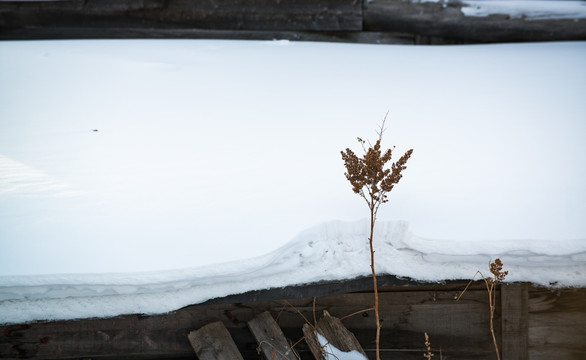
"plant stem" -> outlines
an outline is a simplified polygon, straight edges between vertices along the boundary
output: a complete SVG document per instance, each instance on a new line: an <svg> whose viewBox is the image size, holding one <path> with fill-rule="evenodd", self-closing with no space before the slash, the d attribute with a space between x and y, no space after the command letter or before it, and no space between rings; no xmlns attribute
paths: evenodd
<svg viewBox="0 0 586 360"><path fill-rule="evenodd" d="M500 355L494 330L493 321L494 317L494 313L496 305L496 293L494 293L494 283L492 283L490 289L489 295L490 313L490 328L494 345L497 357L498 360L501 360Z"/></svg>
<svg viewBox="0 0 586 360"><path fill-rule="evenodd" d="M374 307L377 328L376 335L376 359L380 360L380 335L381 327L379 313L379 307L378 290L377 281L374 264L374 258L373 237L375 221L376 219L374 210L371 206L370 230L369 243L370 247L371 261L371 268L373 280L373 284L374 296L375 300Z"/></svg>

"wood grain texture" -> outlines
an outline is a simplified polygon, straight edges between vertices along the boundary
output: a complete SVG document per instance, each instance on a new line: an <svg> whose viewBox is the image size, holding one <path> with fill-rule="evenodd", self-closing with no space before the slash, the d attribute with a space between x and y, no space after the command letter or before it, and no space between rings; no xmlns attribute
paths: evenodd
<svg viewBox="0 0 586 360"><path fill-rule="evenodd" d="M529 359L534 360L557 359L578 360L586 359L586 289L530 289L528 309L529 313L528 323Z"/></svg>
<svg viewBox="0 0 586 360"><path fill-rule="evenodd" d="M266 310L275 318L286 337L294 341L303 339L302 327L306 322L300 313L313 323L314 310L312 297L281 301L283 294L300 294L296 291L281 291L272 300L269 292L255 294L251 297L235 296L227 300L218 299L214 304L189 306L171 313L152 316L126 315L113 318L31 323L0 326L0 358L58 359L79 358L122 359L126 360L160 358L187 359L195 357L187 336L192 330L219 320L226 326L244 358L258 359L256 340L248 329L247 322ZM439 354L440 347L445 358L462 359L494 360L495 356L489 329L489 314L487 293L482 284L469 288L459 302L455 300L467 282L461 284L393 286L385 288L380 294L382 323L381 345L384 359L399 359L422 358L425 331L430 335L434 353ZM550 359L571 360L586 359L586 326L586 289L547 289L528 286L528 337L529 359ZM326 309L332 316L340 318L347 329L354 333L367 355L374 355L375 323L370 312L362 312L347 318L349 314L372 307L372 293L364 292L315 297L315 313L318 317ZM302 342L296 346L302 356L312 356L306 345ZM500 300L497 304L497 334L500 338ZM263 301L251 300L262 295Z"/></svg>
<svg viewBox="0 0 586 360"><path fill-rule="evenodd" d="M193 331L188 334L188 339L196 354L199 360L244 360L228 331L222 322L218 321L209 324L197 330Z"/></svg>
<svg viewBox="0 0 586 360"><path fill-rule="evenodd" d="M462 8L469 6L459 1L432 2L420 1L386 0L365 1L363 13L365 31L379 31L412 33L428 37L458 39L465 42L469 41L485 43L490 42L535 41L574 40L586 40L586 29L581 20L567 19L535 19L527 20L523 17L515 18L502 13L484 17L467 16L463 14ZM519 6L524 6L519 0L508 0L512 4L518 2Z"/></svg>
<svg viewBox="0 0 586 360"><path fill-rule="evenodd" d="M501 352L503 360L527 360L529 355L528 350L528 284L506 284L501 286L501 321L502 325L501 346Z"/></svg>
<svg viewBox="0 0 586 360"><path fill-rule="evenodd" d="M265 311L258 315L248 322L248 327L255 338L263 355L266 360L298 360L298 358L287 340L280 327L269 312Z"/></svg>
<svg viewBox="0 0 586 360"><path fill-rule="evenodd" d="M316 360L321 360L323 351L317 338L316 331L320 333L331 345L344 352L348 352L356 350L366 356L366 354L354 334L347 329L338 318L331 316L327 310L324 310L322 318L318 321L316 325L304 324L303 327L304 338Z"/></svg>
<svg viewBox="0 0 586 360"><path fill-rule="evenodd" d="M0 3L0 28L40 26L90 27L95 26L106 28L151 27L167 28L172 27L225 30L295 30L318 31L360 31L362 27L362 7L360 1L350 0L204 0L197 1L188 0L79 0L64 2L54 2Z"/></svg>

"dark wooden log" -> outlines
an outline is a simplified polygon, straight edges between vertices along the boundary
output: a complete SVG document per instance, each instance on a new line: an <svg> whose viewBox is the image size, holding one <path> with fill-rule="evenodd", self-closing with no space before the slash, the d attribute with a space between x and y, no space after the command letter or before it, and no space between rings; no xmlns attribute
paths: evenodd
<svg viewBox="0 0 586 360"><path fill-rule="evenodd" d="M501 354L503 360L528 360L529 356L528 345L528 284L506 284L501 286L501 306L502 338L501 342L502 346Z"/></svg>
<svg viewBox="0 0 586 360"><path fill-rule="evenodd" d="M248 322L248 326L256 340L263 355L266 360L298 360L294 350L291 346L277 323L269 312L265 311Z"/></svg>
<svg viewBox="0 0 586 360"><path fill-rule="evenodd" d="M225 326L220 321L209 324L197 330L193 331L188 334L188 338L199 360L243 360L243 358Z"/></svg>
<svg viewBox="0 0 586 360"><path fill-rule="evenodd" d="M382 44L415 44L423 38L410 34L400 34L380 32L345 31L293 31L271 30L224 30L183 28L125 27L69 27L59 26L57 27L44 27L10 28L0 29L0 40L41 40L64 39L218 39L241 40L278 40L326 42L365 43ZM436 44L452 42L437 39ZM422 39L427 43L429 39Z"/></svg>
<svg viewBox="0 0 586 360"><path fill-rule="evenodd" d="M424 37L449 39L476 43L526 41L586 40L586 27L583 19L537 19L511 18L505 14L480 17L465 16L461 9L467 5L459 1L440 1L436 2L393 0L364 1L364 30L416 34Z"/></svg>
<svg viewBox="0 0 586 360"><path fill-rule="evenodd" d="M504 13L483 17L464 16L462 9L468 5L460 1L450 0L433 2L404 0L203 0L69 0L71 1L11 2L0 1L0 39L141 38L197 38L264 39L281 38L293 40L365 42L370 43L481 43L498 42L586 40L585 19L536 19L512 18Z"/></svg>
<svg viewBox="0 0 586 360"><path fill-rule="evenodd" d="M205 0L198 1L185 0L74 0L65 2L0 2L0 28L47 27L75 27L79 28L92 27L115 28L174 28L178 27L204 29L227 30L295 30L328 31L358 31L362 29L362 7L360 1L350 0Z"/></svg>

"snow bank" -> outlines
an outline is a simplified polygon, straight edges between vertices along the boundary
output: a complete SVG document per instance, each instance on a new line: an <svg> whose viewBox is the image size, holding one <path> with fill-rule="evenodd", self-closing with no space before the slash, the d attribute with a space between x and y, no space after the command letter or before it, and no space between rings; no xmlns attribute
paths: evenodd
<svg viewBox="0 0 586 360"><path fill-rule="evenodd" d="M213 298L250 291L328 280L347 279L370 275L368 241L369 221L363 220L356 222L331 221L304 231L283 247L266 255L245 261L218 264L206 267L147 273L24 276L0 277L0 323L17 323L38 320L49 320L112 316L129 313L153 314L166 312ZM375 243L377 272L426 281L437 281L471 278L478 269L488 273L488 261L500 256L509 272L506 281L528 281L543 285L586 286L586 239L560 242L555 256L543 253L545 242L527 241L515 246L508 242L492 242L476 249L466 245L458 252L450 251L455 246L445 241L423 239L412 233L406 222L380 222L376 228Z"/></svg>
<svg viewBox="0 0 586 360"><path fill-rule="evenodd" d="M365 229L365 207L344 178L340 149L358 147L355 137L370 138L385 113L390 110L386 146L397 145L397 151L415 148L403 178L379 213L377 253L379 272L426 281L467 279L498 255L510 272L508 279L561 286L584 286L586 190L586 121L585 42L475 46L421 47L286 42L184 40L42 41L0 43L0 322L12 322L117 315L130 312L160 313L228 294L317 281L345 279L369 274ZM407 222L381 221L401 218Z"/></svg>

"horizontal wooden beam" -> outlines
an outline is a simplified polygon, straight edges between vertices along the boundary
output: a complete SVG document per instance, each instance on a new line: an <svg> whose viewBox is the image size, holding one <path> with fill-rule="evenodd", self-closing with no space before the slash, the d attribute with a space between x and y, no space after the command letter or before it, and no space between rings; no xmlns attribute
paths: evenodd
<svg viewBox="0 0 586 360"><path fill-rule="evenodd" d="M105 359L187 358L194 355L187 336L192 331L213 322L220 321L227 327L244 358L254 357L256 353L256 342L246 323L261 313L267 311L274 317L286 336L294 342L302 338L302 328L306 321L313 321L315 312L318 318L326 309L333 316L344 319L344 325L354 333L368 354L374 337L375 323L369 311L345 318L349 314L370 308L372 304L372 293L354 293L319 297L311 298L257 302L228 303L209 305L194 305L169 314L153 316L127 315L114 318L22 324L0 327L0 358L25 358L48 359L83 358L99 357ZM466 298L456 302L455 297L459 292L451 289L443 291L380 292L380 309L383 322L383 345L388 354L400 352L414 352L422 347L423 332L429 332L434 342L454 358L464 358L489 359L491 345L484 338L488 324L485 290L467 290ZM301 347L299 351L308 350Z"/></svg>
<svg viewBox="0 0 586 360"><path fill-rule="evenodd" d="M109 318L35 323L0 326L0 358L20 358L51 359L84 358L118 359L193 358L193 351L187 338L190 331L220 320L230 332L244 358L255 358L257 343L246 323L267 310L277 322L286 337L294 341L301 340L303 324L314 322L324 310L341 319L346 328L353 332L368 356L374 352L375 322L371 311L365 311L373 306L373 295L362 286L338 284L321 284L328 292L363 287L363 291L325 295L325 291L315 298L294 296L285 301L287 295L309 294L299 289L273 292L269 291L239 295L212 301L205 305L194 305L166 314L151 316L135 314ZM487 291L483 283L473 283L458 302L456 299L467 283L397 285L389 281L379 294L382 325L383 359L416 359L422 357L425 331L429 334L434 351L438 357L440 347L444 357L452 359L465 359L494 360L495 356L489 328L489 312ZM516 349L527 335L529 358L538 360L554 357L558 359L583 359L586 355L583 340L586 336L586 289L554 289L538 288L523 284L512 284L497 290L496 333L502 340L503 355L521 359L525 356L525 349ZM322 290L316 285L307 287L317 295ZM296 349L309 355L309 348L298 345Z"/></svg>
<svg viewBox="0 0 586 360"><path fill-rule="evenodd" d="M450 0L432 1L402 0L202 0L71 0L67 1L0 1L0 39L9 39L148 38L206 38L255 39L277 38L294 40L378 43L415 43L419 44L512 42L517 41L547 41L586 40L586 19L529 19L501 14L486 16L465 16L465 11L468 6L464 1ZM523 5L521 0L510 0L508 4L517 2ZM577 0L576 3L585 4L585 0Z"/></svg>
<svg viewBox="0 0 586 360"><path fill-rule="evenodd" d="M364 30L417 34L421 36L453 39L465 42L478 42L482 43L495 42L536 41L586 40L586 19L529 19L512 17L506 14L499 14L483 17L465 16L463 10L467 5L461 1L374 0L364 2ZM525 6L522 1L517 1L520 6ZM514 4L516 0L507 1Z"/></svg>
<svg viewBox="0 0 586 360"><path fill-rule="evenodd" d="M353 0L194 0L73 0L66 2L0 2L0 28L41 27L68 27L79 28L92 27L115 28L184 28L230 30L276 30L323 31L362 31L362 9L361 2Z"/></svg>

